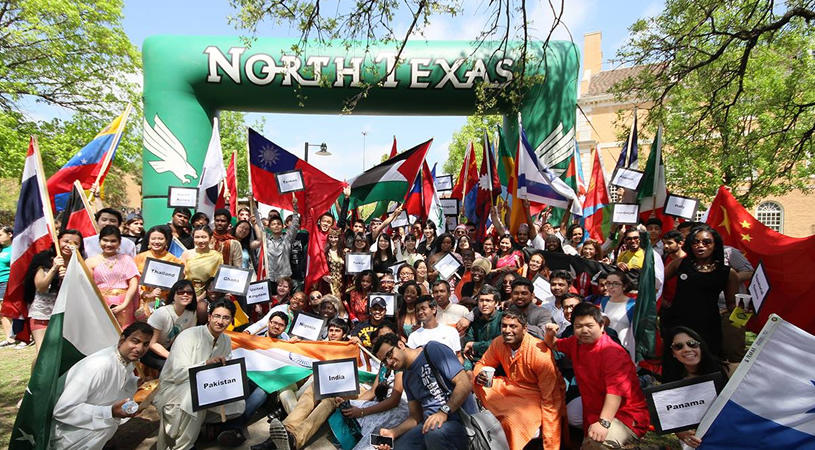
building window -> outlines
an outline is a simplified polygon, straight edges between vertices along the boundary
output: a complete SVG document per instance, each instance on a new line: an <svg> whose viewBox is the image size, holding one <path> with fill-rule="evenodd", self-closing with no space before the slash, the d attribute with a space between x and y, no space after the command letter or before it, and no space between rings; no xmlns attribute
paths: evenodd
<svg viewBox="0 0 815 450"><path fill-rule="evenodd" d="M701 205L700 205L697 211L696 212L694 220L697 222L703 222L707 212L707 208Z"/></svg>
<svg viewBox="0 0 815 450"><path fill-rule="evenodd" d="M779 203L772 201L765 201L758 205L756 209L756 219L766 226L780 233L783 233L783 208Z"/></svg>

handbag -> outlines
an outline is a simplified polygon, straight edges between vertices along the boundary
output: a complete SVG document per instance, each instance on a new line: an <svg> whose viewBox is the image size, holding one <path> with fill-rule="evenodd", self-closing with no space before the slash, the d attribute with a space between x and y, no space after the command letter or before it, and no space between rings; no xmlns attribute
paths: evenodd
<svg viewBox="0 0 815 450"><path fill-rule="evenodd" d="M474 414L470 414L460 407L456 412L466 432L468 439L468 448L471 450L509 450L509 445L504 431L499 420L488 410L484 409ZM444 391L446 398L450 397L451 391L443 378L434 364L431 358L425 352L425 358L433 373L438 385Z"/></svg>

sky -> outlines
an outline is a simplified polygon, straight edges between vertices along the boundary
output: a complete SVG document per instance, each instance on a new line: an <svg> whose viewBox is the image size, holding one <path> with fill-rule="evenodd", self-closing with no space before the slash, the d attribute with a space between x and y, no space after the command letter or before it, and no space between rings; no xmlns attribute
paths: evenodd
<svg viewBox="0 0 815 450"><path fill-rule="evenodd" d="M363 167L370 168L389 152L395 135L399 150L407 149L432 137L434 141L428 156L429 164L438 163L440 169L446 159L452 136L466 121L465 116L437 116L427 117L405 116L282 114L267 114L249 113L246 120L250 125L263 115L266 119L265 136L287 150L302 157L304 142L316 144L326 142L331 156L312 156L319 149L313 147L308 161L336 179L348 179L362 173ZM124 28L131 41L140 49L145 38L159 34L245 36L245 31L235 29L226 18L234 13L227 0L125 0ZM627 28L637 19L658 14L662 8L662 0L570 0L565 3L562 21L568 28L560 27L553 34L554 39L573 40L582 51L584 33L599 31L603 32L604 69L614 68L610 61L628 36ZM433 18L423 37L429 40L473 39L483 27L484 16L480 1L463 0L464 13L457 17ZM546 36L539 30L553 23L548 2L527 2L531 27L540 39ZM287 25L274 26L264 23L257 32L257 37L297 37ZM396 17L395 29L406 29L406 21Z"/></svg>

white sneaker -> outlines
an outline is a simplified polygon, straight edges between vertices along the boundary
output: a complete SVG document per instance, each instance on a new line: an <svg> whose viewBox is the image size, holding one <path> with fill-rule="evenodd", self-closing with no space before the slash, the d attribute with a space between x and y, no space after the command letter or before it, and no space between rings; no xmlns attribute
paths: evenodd
<svg viewBox="0 0 815 450"><path fill-rule="evenodd" d="M15 350L19 350L24 349L33 345L34 345L33 339L32 341L28 343L20 341L14 348Z"/></svg>

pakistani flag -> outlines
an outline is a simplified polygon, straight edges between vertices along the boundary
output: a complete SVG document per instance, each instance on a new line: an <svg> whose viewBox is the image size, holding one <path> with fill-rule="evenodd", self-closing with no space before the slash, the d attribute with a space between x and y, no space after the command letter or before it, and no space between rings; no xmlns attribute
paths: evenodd
<svg viewBox="0 0 815 450"><path fill-rule="evenodd" d="M402 203L406 196L422 166L432 141L432 139L409 150L405 151L366 171L360 175L348 181L351 187L350 208L354 208L366 204L384 200L392 200Z"/></svg>
<svg viewBox="0 0 815 450"><path fill-rule="evenodd" d="M48 449L54 406L62 391L63 375L75 364L85 357L117 343L120 335L119 327L92 280L87 267L81 257L74 252L63 280L43 342L12 431L9 449Z"/></svg>

